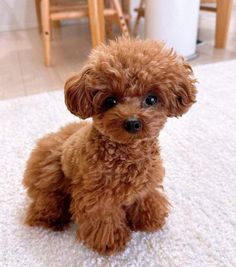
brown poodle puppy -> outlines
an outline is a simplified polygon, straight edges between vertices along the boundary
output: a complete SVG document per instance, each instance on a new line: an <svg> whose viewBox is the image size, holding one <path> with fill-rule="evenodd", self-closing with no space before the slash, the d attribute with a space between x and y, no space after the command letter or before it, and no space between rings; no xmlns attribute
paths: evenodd
<svg viewBox="0 0 236 267"><path fill-rule="evenodd" d="M169 204L161 189L164 175L157 138L168 117L179 116L186 112L195 101L196 89L192 71L190 65L160 42L121 39L111 42L107 45L102 45L93 50L86 65L79 74L69 79L65 86L65 99L68 109L75 115L83 119L92 117L93 123L84 122L71 124L41 139L32 153L27 165L23 182L28 191L28 195L32 200L27 213L26 223L32 226L42 226L56 230L63 230L72 219L79 225L77 238L94 250L102 254L109 254L122 251L130 238L131 230L138 231L156 231L162 227L168 214Z"/></svg>

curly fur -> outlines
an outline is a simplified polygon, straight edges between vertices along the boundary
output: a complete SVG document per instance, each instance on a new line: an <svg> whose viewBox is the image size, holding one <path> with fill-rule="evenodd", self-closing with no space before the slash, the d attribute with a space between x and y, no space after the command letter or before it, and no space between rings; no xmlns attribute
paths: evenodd
<svg viewBox="0 0 236 267"><path fill-rule="evenodd" d="M71 124L41 139L33 151L27 164L23 182L32 201L27 212L26 223L32 226L42 226L56 230L63 230L72 219L79 225L78 229L77 238L93 249L104 255L122 251L130 238L131 230L138 231L156 231L162 227L168 214L169 204L165 196L161 191L164 174L157 138L168 117L180 116L186 112L195 101L196 92L195 83L191 67L173 51L160 42L120 39L111 42L107 45L102 45L93 50L86 65L79 74L69 79L65 85L65 101L68 108L72 113L84 119L90 117L94 118L92 123L83 122ZM142 131L132 134L125 131L123 126L126 119L134 116L142 122ZM150 93L155 94L158 98L157 106L147 107L143 106L143 99ZM115 96L119 103L108 110L104 110L103 105L104 100L110 96Z"/></svg>

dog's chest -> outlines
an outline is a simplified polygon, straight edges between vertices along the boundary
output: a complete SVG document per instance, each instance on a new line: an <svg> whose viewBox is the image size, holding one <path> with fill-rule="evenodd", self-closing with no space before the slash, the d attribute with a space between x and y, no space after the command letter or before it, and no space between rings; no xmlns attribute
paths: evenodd
<svg viewBox="0 0 236 267"><path fill-rule="evenodd" d="M104 177L113 177L113 179L118 179L121 181L129 181L136 178L141 175L147 172L149 164L149 160L145 159L138 159L140 160L130 158L123 154L121 154L117 155L116 153L112 154L111 150L109 153L105 153L102 157L98 155L94 155L90 167L90 169L96 170L103 174Z"/></svg>
<svg viewBox="0 0 236 267"><path fill-rule="evenodd" d="M155 158L150 151L144 151L138 148L133 148L122 146L118 146L112 143L106 143L101 146L94 147L93 153L88 153L85 161L88 163L86 167L83 171L84 175L86 173L85 178L91 181L96 189L103 188L104 192L112 192L113 195L123 196L124 198L130 195L140 193L148 187L152 181L155 164Z"/></svg>

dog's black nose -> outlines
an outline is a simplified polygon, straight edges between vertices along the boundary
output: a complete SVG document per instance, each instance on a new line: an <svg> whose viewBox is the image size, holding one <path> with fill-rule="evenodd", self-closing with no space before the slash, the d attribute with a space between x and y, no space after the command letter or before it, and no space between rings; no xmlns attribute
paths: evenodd
<svg viewBox="0 0 236 267"><path fill-rule="evenodd" d="M142 127L142 125L141 121L135 118L130 118L126 120L124 124L124 127L127 132L132 133L136 133L140 131Z"/></svg>

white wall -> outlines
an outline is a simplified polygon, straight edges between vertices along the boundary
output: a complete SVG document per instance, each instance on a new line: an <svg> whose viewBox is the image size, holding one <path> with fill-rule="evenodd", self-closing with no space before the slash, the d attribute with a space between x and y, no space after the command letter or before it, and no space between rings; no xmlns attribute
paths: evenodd
<svg viewBox="0 0 236 267"><path fill-rule="evenodd" d="M0 31L5 31L23 29L37 27L36 13L35 10L34 0L0 0Z"/></svg>

